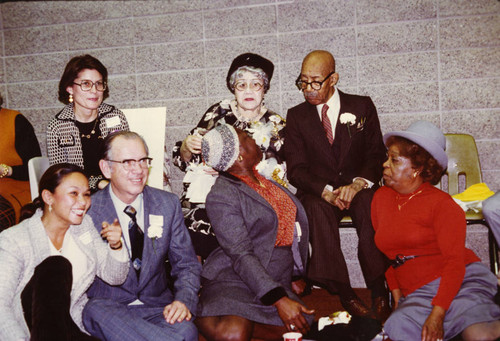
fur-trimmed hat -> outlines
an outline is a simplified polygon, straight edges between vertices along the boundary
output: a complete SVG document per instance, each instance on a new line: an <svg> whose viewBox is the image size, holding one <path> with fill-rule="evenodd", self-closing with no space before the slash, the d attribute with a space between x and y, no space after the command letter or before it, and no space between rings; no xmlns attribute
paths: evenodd
<svg viewBox="0 0 500 341"><path fill-rule="evenodd" d="M232 63L230 67L226 79L226 83L228 88L231 92L235 92L231 87L230 80L232 74L239 68L245 66L249 66L262 69L264 73L266 73L269 82L270 84L274 69L274 64L269 60L259 55L251 53L244 53L235 58Z"/></svg>
<svg viewBox="0 0 500 341"><path fill-rule="evenodd" d="M210 130L203 136L201 152L203 160L214 169L218 171L227 171L235 162L239 154L239 140L237 132L233 126L226 124L221 124Z"/></svg>

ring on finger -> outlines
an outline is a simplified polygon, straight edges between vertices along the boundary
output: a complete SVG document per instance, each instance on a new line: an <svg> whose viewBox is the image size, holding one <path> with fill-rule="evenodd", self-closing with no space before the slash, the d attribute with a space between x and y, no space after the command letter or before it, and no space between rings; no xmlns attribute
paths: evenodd
<svg viewBox="0 0 500 341"><path fill-rule="evenodd" d="M291 330L295 330L295 328L296 328L294 324L290 324L290 328Z"/></svg>

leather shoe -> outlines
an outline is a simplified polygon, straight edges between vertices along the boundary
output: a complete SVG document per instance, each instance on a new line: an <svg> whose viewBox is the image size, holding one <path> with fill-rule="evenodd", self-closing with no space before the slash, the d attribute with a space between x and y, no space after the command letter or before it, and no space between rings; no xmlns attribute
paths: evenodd
<svg viewBox="0 0 500 341"><path fill-rule="evenodd" d="M372 309L375 315L376 319L380 321L382 323L384 323L392 312L390 307L388 298L385 296L381 296L373 298L372 303Z"/></svg>
<svg viewBox="0 0 500 341"><path fill-rule="evenodd" d="M354 316L367 317L373 317L373 313L372 312L363 302L359 297L355 296L345 299L341 297L340 301L342 305L350 314Z"/></svg>

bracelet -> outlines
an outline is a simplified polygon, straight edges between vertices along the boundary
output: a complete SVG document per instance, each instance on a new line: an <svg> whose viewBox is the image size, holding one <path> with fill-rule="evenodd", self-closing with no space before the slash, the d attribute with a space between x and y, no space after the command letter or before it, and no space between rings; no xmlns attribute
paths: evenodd
<svg viewBox="0 0 500 341"><path fill-rule="evenodd" d="M9 167L5 164L0 164L3 168L3 172L0 174L0 178L2 178L6 177L9 172Z"/></svg>
<svg viewBox="0 0 500 341"><path fill-rule="evenodd" d="M112 247L110 244L110 248L113 250L118 250L122 248L122 243L121 240L118 247Z"/></svg>

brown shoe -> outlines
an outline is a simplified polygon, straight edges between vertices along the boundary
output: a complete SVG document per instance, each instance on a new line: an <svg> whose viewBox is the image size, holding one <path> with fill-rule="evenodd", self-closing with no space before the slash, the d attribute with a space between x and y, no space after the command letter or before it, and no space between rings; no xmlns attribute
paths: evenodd
<svg viewBox="0 0 500 341"><path fill-rule="evenodd" d="M378 320L382 323L384 323L392 312L390 307L388 298L384 296L380 296L380 297L373 298L372 303L372 309L375 315L377 320Z"/></svg>
<svg viewBox="0 0 500 341"><path fill-rule="evenodd" d="M359 297L355 296L346 299L340 298L340 301L342 305L350 314L354 316L367 317L374 317L372 312L363 302Z"/></svg>

